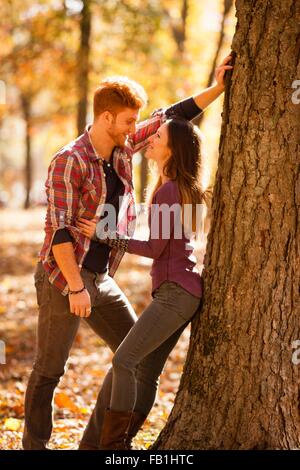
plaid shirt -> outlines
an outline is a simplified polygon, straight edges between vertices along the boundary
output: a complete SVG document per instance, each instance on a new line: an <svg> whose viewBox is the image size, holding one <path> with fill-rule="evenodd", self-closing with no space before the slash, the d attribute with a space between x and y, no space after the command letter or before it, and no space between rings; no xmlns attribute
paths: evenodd
<svg viewBox="0 0 300 470"><path fill-rule="evenodd" d="M51 283L59 289L63 295L67 295L69 290L68 284L56 262L52 252L52 241L57 230L64 228L68 229L73 239L73 246L76 260L80 270L90 246L90 239L83 235L75 225L75 220L80 217L91 219L95 216L99 219L104 208L107 193L105 177L101 158L97 156L89 137L87 127L85 133L60 150L51 161L48 171L48 177L45 185L48 203L45 224L45 239L39 255ZM146 146L148 137L154 134L167 117L163 110L158 110L151 118L138 124L136 133L130 136L123 148L115 147L113 154L113 166L118 176L124 184L125 189L118 216L117 229L118 233L124 235L132 235L135 223L135 205L132 169L132 155ZM109 262L109 275L113 277L125 252L117 248L113 248L110 253Z"/></svg>

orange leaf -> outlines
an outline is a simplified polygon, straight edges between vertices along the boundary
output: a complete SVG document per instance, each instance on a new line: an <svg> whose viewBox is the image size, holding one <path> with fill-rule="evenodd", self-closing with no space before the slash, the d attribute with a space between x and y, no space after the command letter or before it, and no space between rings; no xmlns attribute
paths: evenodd
<svg viewBox="0 0 300 470"><path fill-rule="evenodd" d="M69 396L62 392L61 393L57 393L55 396L55 404L60 408L66 408L74 412L78 412L79 410L77 406L75 404L70 398Z"/></svg>

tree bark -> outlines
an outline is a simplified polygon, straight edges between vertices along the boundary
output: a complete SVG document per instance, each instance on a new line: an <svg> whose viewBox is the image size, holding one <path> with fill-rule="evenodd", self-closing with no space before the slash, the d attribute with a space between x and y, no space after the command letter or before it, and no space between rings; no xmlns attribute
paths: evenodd
<svg viewBox="0 0 300 470"><path fill-rule="evenodd" d="M91 27L91 14L90 7L91 3L90 0L83 0L83 8L81 13L80 28L81 35L80 38L80 46L78 52L78 98L79 96L77 114L77 129L78 135L82 134L86 126L86 122L88 99L88 88L89 66L90 43Z"/></svg>
<svg viewBox="0 0 300 470"><path fill-rule="evenodd" d="M25 124L25 171L24 169L25 177L25 194L24 209L28 209L30 206L30 196L32 184L32 166L31 143L31 106L30 99L23 94L21 97L21 102Z"/></svg>
<svg viewBox="0 0 300 470"><path fill-rule="evenodd" d="M202 311L193 319L190 344L182 378L173 409L166 425L155 444L153 449L300 449L300 422L299 367L292 360L292 342L300 339L299 323L300 311L299 291L300 279L299 261L300 211L300 105L292 102L292 82L300 77L300 0L258 0L254 2L238 0L236 4L238 21L232 47L237 55L230 88L225 98L217 174L213 197L212 218L204 264L204 302Z"/></svg>

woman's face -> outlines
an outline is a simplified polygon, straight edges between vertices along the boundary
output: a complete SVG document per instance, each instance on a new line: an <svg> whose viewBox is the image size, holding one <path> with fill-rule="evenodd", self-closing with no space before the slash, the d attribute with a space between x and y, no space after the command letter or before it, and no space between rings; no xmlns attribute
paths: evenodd
<svg viewBox="0 0 300 470"><path fill-rule="evenodd" d="M165 163L169 158L171 154L170 149L168 145L168 123L163 123L154 135L149 138L149 144L146 150L145 155L146 158L156 161L156 163L161 164Z"/></svg>

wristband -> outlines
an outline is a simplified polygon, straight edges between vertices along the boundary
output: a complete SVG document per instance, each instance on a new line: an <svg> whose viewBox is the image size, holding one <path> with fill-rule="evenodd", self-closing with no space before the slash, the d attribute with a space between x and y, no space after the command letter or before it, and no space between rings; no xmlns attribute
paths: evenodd
<svg viewBox="0 0 300 470"><path fill-rule="evenodd" d="M85 285L81 290L75 291L73 291L69 290L69 294L73 295L71 294L77 294L83 292L85 289Z"/></svg>

